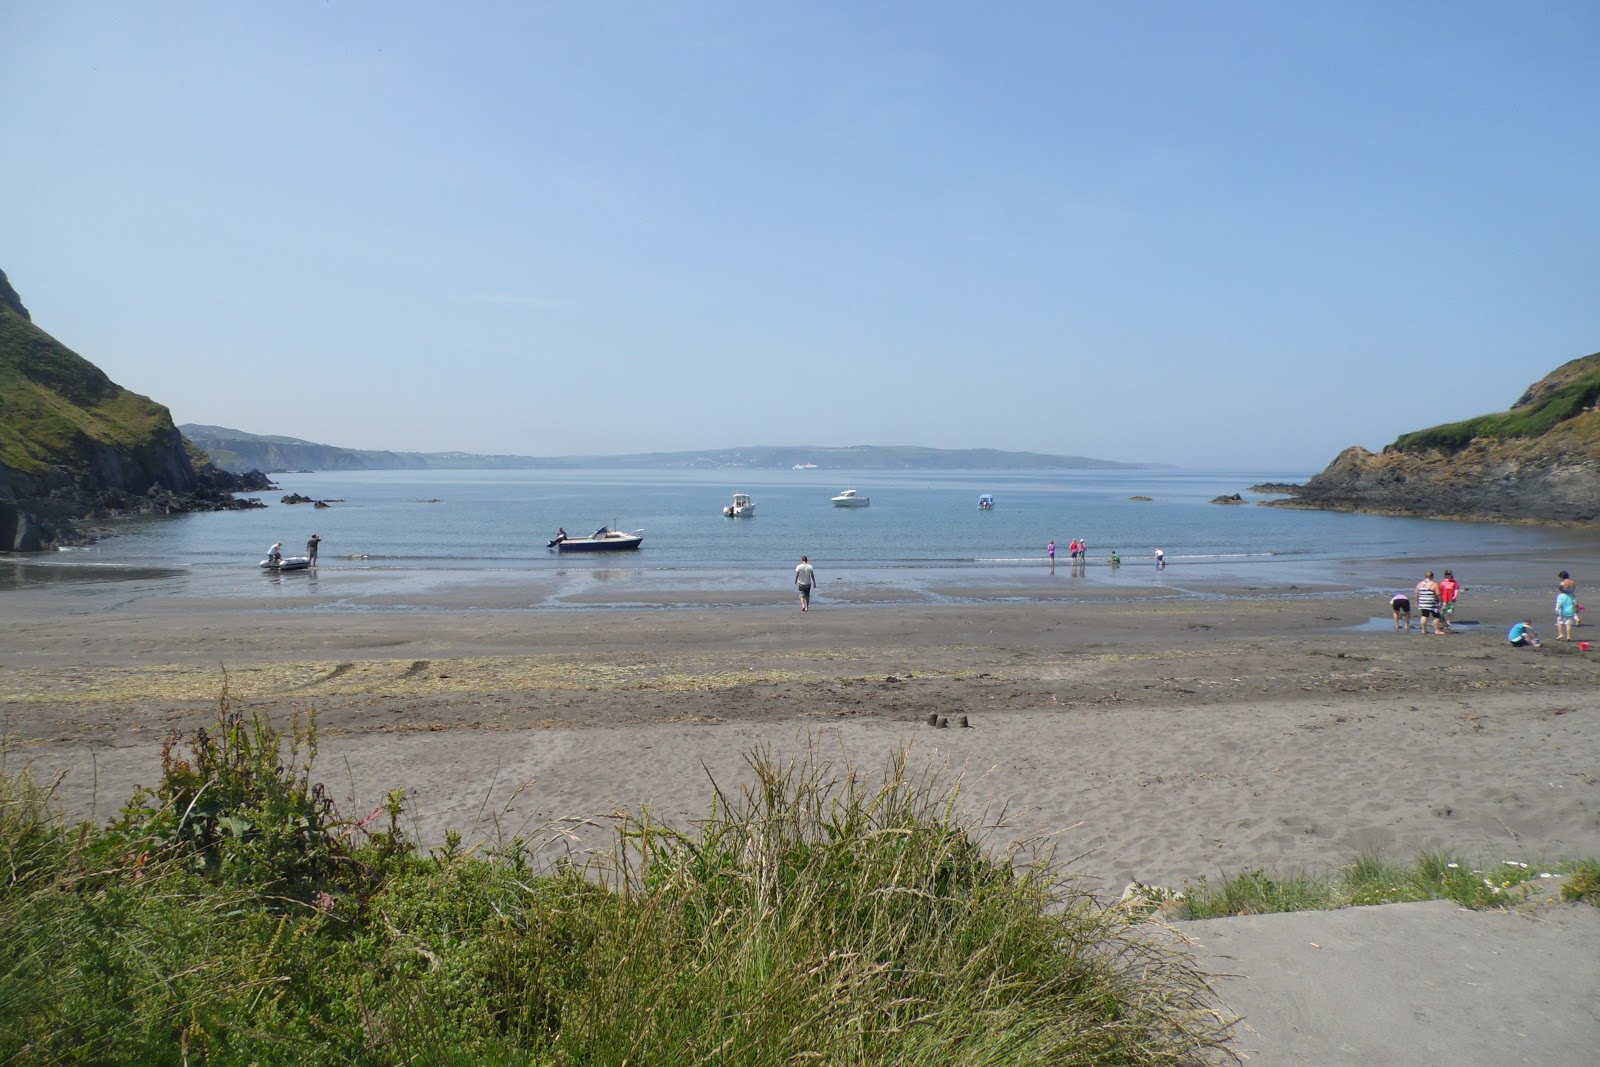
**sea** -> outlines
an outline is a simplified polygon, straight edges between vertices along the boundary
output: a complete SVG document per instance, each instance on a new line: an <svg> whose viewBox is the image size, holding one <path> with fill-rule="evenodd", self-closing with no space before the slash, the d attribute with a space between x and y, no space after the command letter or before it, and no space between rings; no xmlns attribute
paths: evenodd
<svg viewBox="0 0 1600 1067"><path fill-rule="evenodd" d="M1542 588L1561 569L1600 559L1600 534L1578 529L1394 517L1263 507L1251 484L1306 481L1311 472L1301 470L849 471L813 469L746 471L377 471L274 474L277 490L261 494L266 509L123 520L109 525L94 545L0 562L0 591L117 583L159 598L263 599L273 606L321 611L426 609L443 601L471 607L479 590L486 606L637 608L689 601L734 603L792 592L793 566L806 553L819 572L819 591L864 604L1110 595L1156 584L1186 596L1329 595L1410 588L1425 570L1454 566L1463 583L1480 588ZM546 546L560 526L576 537L605 526L645 535L639 552L561 555ZM272 574L257 566L274 541L298 555L313 532L321 536L320 566L312 573ZM721 511L736 491L750 494L758 505L753 518L726 518ZM829 498L849 487L870 498L867 508L834 508ZM1071 539L1086 539L1089 557L1076 568L1066 554ZM280 502L289 493L330 502L325 508ZM1052 570L1045 549L1053 538L1059 551ZM986 492L995 498L992 511L976 506ZM1212 503L1237 492L1244 505ZM1154 567L1155 549L1165 552L1166 570Z"/></svg>

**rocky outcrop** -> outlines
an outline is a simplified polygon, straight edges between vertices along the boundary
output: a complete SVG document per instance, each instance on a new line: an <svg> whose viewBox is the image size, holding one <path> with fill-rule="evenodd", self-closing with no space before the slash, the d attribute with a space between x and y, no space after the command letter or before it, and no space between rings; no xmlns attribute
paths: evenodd
<svg viewBox="0 0 1600 1067"><path fill-rule="evenodd" d="M1292 496L1267 505L1500 521L1590 524L1600 519L1600 353L1571 361L1529 388L1510 411L1408 433L1377 454L1360 447L1348 448L1305 485L1284 487Z"/></svg>
<svg viewBox="0 0 1600 1067"><path fill-rule="evenodd" d="M191 448L174 425L166 408L119 386L93 365L36 326L4 274L0 271L0 551L36 551L87 539L87 524L116 516L259 507L261 502L236 498L233 494L270 488L263 475L233 475L213 467L203 453Z"/></svg>

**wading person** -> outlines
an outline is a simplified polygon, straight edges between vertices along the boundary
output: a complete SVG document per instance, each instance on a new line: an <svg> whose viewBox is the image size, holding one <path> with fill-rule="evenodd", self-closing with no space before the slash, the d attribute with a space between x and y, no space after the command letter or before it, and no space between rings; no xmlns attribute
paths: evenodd
<svg viewBox="0 0 1600 1067"><path fill-rule="evenodd" d="M796 566L794 581L799 593L801 611L807 611L816 577L814 569L808 560L808 556L802 555L801 562Z"/></svg>
<svg viewBox="0 0 1600 1067"><path fill-rule="evenodd" d="M319 534L313 533L308 541L306 545L306 553L311 566L317 565L319 547L321 539Z"/></svg>
<svg viewBox="0 0 1600 1067"><path fill-rule="evenodd" d="M1418 583L1415 590L1416 598L1415 602L1420 619L1420 632L1426 635L1429 631L1429 620L1433 623L1433 633L1437 635L1442 634L1440 611L1441 600L1439 584L1435 579L1434 573L1429 569L1422 581Z"/></svg>

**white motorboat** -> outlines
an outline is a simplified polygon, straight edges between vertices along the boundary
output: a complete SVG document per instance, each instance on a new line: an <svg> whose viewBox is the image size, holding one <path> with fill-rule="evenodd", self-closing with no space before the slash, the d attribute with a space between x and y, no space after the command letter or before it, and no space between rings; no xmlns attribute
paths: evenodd
<svg viewBox="0 0 1600 1067"><path fill-rule="evenodd" d="M287 571L305 570L310 568L311 564L309 557L281 557L277 559L268 558L260 561L260 567L267 570L280 572Z"/></svg>
<svg viewBox="0 0 1600 1067"><path fill-rule="evenodd" d="M864 507L870 505L870 498L859 494L856 489L847 489L830 499L835 507Z"/></svg>
<svg viewBox="0 0 1600 1067"><path fill-rule="evenodd" d="M737 493L733 495L731 504L723 507L722 512L725 517L752 517L755 512L755 503L748 494Z"/></svg>
<svg viewBox="0 0 1600 1067"><path fill-rule="evenodd" d="M992 510L994 506L994 500L992 495L987 493L979 495L978 504L979 510Z"/></svg>
<svg viewBox="0 0 1600 1067"><path fill-rule="evenodd" d="M548 543L547 547L555 549L560 552L599 551L610 551L638 549L643 541L643 529L628 533L612 529L603 526L592 535L585 537L559 536Z"/></svg>

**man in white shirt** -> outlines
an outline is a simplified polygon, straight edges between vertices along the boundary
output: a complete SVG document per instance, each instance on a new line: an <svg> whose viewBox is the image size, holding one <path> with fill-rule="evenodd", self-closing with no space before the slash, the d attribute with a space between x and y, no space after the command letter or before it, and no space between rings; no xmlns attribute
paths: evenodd
<svg viewBox="0 0 1600 1067"><path fill-rule="evenodd" d="M795 583L798 589L802 611L808 611L812 588L816 580L815 571L808 561L808 557L803 555L799 564L795 570Z"/></svg>

